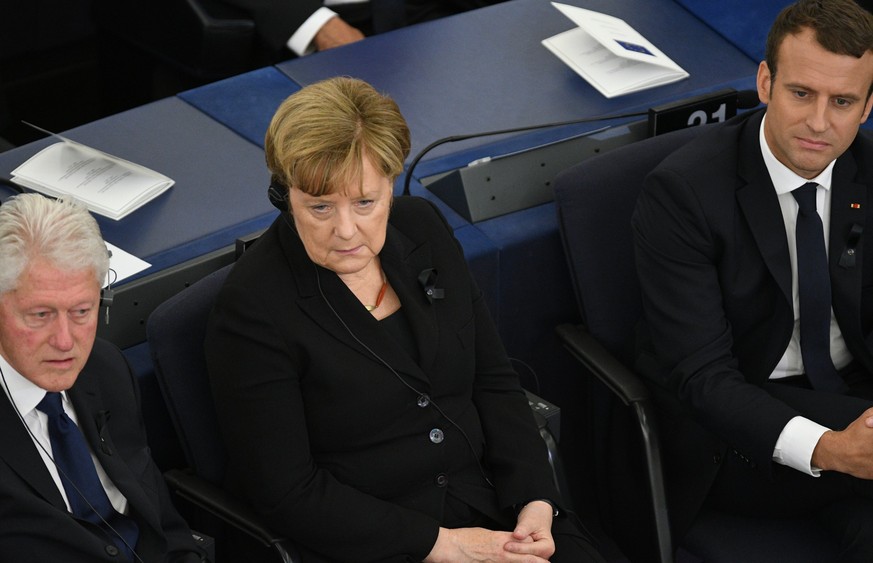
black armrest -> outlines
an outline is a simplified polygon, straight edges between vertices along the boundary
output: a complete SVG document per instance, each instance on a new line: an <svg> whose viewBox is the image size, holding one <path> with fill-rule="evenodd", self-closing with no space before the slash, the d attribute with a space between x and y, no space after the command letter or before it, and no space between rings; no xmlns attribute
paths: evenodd
<svg viewBox="0 0 873 563"><path fill-rule="evenodd" d="M248 505L211 483L192 473L183 470L173 469L163 474L171 490L181 497L214 515L238 529L250 535L265 545L276 550L284 563L299 563L300 559L290 542L284 538L274 535Z"/></svg>
<svg viewBox="0 0 873 563"><path fill-rule="evenodd" d="M660 442L649 392L640 377L630 370L610 353L581 325L561 324L556 329L559 337L567 350L617 397L634 412L641 432L653 507L655 528L660 552L660 562L665 563L673 562L673 552L660 448Z"/></svg>
<svg viewBox="0 0 873 563"><path fill-rule="evenodd" d="M647 402L649 398L649 392L638 376L628 369L610 353L581 325L562 324L557 327L557 332L562 342L572 355L586 367L618 397L624 404L629 406L634 403Z"/></svg>

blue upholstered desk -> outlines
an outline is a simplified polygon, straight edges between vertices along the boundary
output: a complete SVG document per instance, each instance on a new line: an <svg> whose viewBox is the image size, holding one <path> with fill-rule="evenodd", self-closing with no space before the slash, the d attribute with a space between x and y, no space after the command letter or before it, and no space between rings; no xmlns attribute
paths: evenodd
<svg viewBox="0 0 873 563"><path fill-rule="evenodd" d="M174 179L175 185L159 197L120 221L97 217L105 239L153 264L143 275L160 271L186 260L234 243L235 238L266 227L276 212L265 198L269 178L264 163L263 151L205 114L177 98L168 98L64 132L71 139L154 169ZM0 174L8 178L11 170L54 140L45 139L0 154Z"/></svg>
<svg viewBox="0 0 873 563"><path fill-rule="evenodd" d="M512 0L499 4L367 39L362 43L279 64L277 68L302 85L335 75L350 75L363 79L394 97L408 119L413 135L413 154L433 140L447 136L638 110L646 111L650 106L726 86L753 87L749 79L757 66L747 56L673 0L567 0L572 4L623 18L690 73L688 80L612 99L605 98L539 43L542 39L574 27L573 23L545 0ZM513 137L514 141L499 145L508 150L524 149L540 141L562 138L572 131L591 130L599 124L589 124L574 128ZM458 147L489 145L494 139L480 140L436 150L433 155L458 153ZM466 164L465 156L439 164L444 170ZM421 173L438 171L423 165Z"/></svg>
<svg viewBox="0 0 873 563"><path fill-rule="evenodd" d="M409 122L413 139L412 155L433 141L446 136L632 111L646 111L649 107L723 87L752 88L756 63L674 0L568 0L576 4L624 18L692 74L688 80L610 100L603 97L539 43L542 39L573 27L573 23L544 0L511 0L497 5L398 30L348 46L281 63L274 69L263 69L180 94L180 97L260 146L267 123L284 94L277 70L301 86L334 75L350 75L364 79L394 97ZM418 178L463 166L477 157L516 151L602 126L595 123L498 138L486 138L441 146L425 158L414 172ZM444 208L453 226L464 223ZM414 193L430 196L416 185ZM266 93L252 100L252 92Z"/></svg>

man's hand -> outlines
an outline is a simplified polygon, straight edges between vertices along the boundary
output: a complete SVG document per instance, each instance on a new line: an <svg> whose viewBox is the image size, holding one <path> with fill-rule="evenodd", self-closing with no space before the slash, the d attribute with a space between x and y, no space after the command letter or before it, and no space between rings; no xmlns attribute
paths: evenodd
<svg viewBox="0 0 873 563"><path fill-rule="evenodd" d="M813 452L812 459L812 465L823 470L834 470L864 479L873 479L873 408L866 411L845 429L841 431L829 431L822 435Z"/></svg>
<svg viewBox="0 0 873 563"><path fill-rule="evenodd" d="M320 51L341 46L361 40L365 38L362 32L356 28L351 26L339 17L336 16L329 19L322 27L315 36L313 42L317 50Z"/></svg>

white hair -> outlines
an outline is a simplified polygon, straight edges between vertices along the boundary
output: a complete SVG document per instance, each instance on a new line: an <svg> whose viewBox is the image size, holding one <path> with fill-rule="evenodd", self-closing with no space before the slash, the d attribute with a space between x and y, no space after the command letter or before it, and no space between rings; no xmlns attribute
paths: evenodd
<svg viewBox="0 0 873 563"><path fill-rule="evenodd" d="M73 271L79 271L89 268L93 269L96 281L101 282L106 277L109 267L109 253L100 233L97 222L84 205L74 200L59 199L55 200L35 193L27 193L11 197L0 206L0 295L16 289L20 276L28 265L37 258L45 259L57 268Z"/></svg>

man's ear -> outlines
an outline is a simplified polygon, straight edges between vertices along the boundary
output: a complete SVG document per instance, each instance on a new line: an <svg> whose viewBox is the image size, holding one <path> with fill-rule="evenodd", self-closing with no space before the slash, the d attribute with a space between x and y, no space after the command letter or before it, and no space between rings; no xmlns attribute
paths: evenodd
<svg viewBox="0 0 873 563"><path fill-rule="evenodd" d="M759 99L765 104L769 104L770 95L772 88L772 83L773 77L765 60L759 64L757 75L756 82Z"/></svg>

